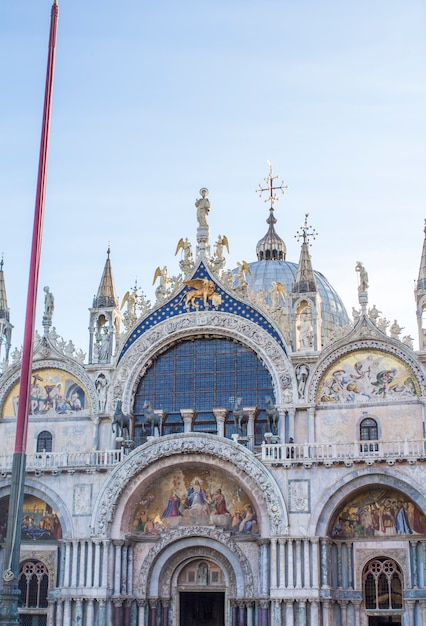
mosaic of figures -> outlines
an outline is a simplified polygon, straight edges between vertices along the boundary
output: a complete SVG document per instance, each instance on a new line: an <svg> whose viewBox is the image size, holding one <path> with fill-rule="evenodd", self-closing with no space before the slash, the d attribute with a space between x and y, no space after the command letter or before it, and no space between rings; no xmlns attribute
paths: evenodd
<svg viewBox="0 0 426 626"><path fill-rule="evenodd" d="M257 519L254 507L247 495L238 484L219 471L197 467L183 470L177 468L158 479L141 493L130 523L130 532L145 535L159 535L172 528L189 525L210 525L228 530L235 535L252 535L258 533Z"/></svg>
<svg viewBox="0 0 426 626"><path fill-rule="evenodd" d="M401 360L394 356L378 351L357 351L343 357L332 365L327 371L323 377L319 387L318 402L358 403L391 398L412 399L421 394L418 383L409 367Z"/></svg>
<svg viewBox="0 0 426 626"><path fill-rule="evenodd" d="M24 499L22 520L20 525L21 529L21 539L24 541L35 541L56 540L62 538L62 528L58 517L55 511L44 501L34 496L25 495ZM6 539L8 515L9 501L9 496L0 499L0 543Z"/></svg>
<svg viewBox="0 0 426 626"><path fill-rule="evenodd" d="M331 537L346 538L380 536L385 536L401 534L426 534L426 518L416 504L405 495L398 491L377 488L362 492L344 505L334 517L330 529Z"/></svg>
<svg viewBox="0 0 426 626"><path fill-rule="evenodd" d="M49 368L33 371L30 392L30 415L39 415L48 416L76 414L88 407L88 396L78 380L71 374L62 370ZM3 417L16 416L19 402L19 381L9 393L3 408Z"/></svg>

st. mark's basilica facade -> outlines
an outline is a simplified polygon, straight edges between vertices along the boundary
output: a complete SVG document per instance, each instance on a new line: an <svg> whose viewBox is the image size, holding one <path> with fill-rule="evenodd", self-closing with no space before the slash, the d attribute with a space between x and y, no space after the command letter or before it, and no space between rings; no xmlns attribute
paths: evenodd
<svg viewBox="0 0 426 626"><path fill-rule="evenodd" d="M415 290L419 351L395 320L392 325L368 299L368 267L354 261L354 282L359 304L349 317L338 294L323 275L313 268L308 242L312 232L306 221L300 232L299 262L287 261L285 244L278 234L272 193L266 234L257 244L255 262L241 261L236 269L226 269L227 237L210 242L208 190L202 189L196 204L196 241L181 239L177 245L181 275L169 276L166 267L157 267L155 301L152 306L136 288L117 299L109 250L90 316L88 357L55 332L53 294L46 286L42 334L35 333L23 516L17 531L21 533L20 610L23 626L377 626L386 624L417 626L426 625L426 468L425 427L426 301L426 246L419 250L419 272ZM19 393L21 352L10 347L13 317L8 310L4 272L0 267L0 324L3 367L0 382L0 566L4 571L4 543L7 527L11 469Z"/></svg>

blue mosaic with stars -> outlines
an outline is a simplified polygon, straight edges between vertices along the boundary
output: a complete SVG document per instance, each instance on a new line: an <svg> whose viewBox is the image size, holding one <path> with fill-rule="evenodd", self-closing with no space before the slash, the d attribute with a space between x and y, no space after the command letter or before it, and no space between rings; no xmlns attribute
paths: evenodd
<svg viewBox="0 0 426 626"><path fill-rule="evenodd" d="M165 320L193 311L215 310L230 313L251 321L261 328L265 330L275 339L286 353L285 344L277 331L264 315L246 303L231 296L225 292L208 271L203 263L201 262L191 279L207 279L212 281L216 286L214 294L219 294L222 300L221 304L215 305L209 300L206 308L202 298L194 298L190 310L186 307L185 302L187 293L194 289L186 285L170 300L162 306L151 313L139 324L128 338L121 351L119 361L121 360L128 349L146 332Z"/></svg>

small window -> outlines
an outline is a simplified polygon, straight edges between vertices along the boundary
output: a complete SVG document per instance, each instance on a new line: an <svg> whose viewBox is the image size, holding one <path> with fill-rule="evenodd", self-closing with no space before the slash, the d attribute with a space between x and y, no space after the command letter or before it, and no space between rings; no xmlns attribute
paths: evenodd
<svg viewBox="0 0 426 626"><path fill-rule="evenodd" d="M375 611L384 611L401 610L403 606L403 584L402 573L399 567L393 560L384 558L374 560L367 564L363 574L364 601L366 610Z"/></svg>
<svg viewBox="0 0 426 626"><path fill-rule="evenodd" d="M360 441L366 441L370 442L378 440L378 425L375 419L369 417L362 420L360 424ZM370 452L377 452L379 448L377 443L361 444L360 447L361 452L365 453Z"/></svg>
<svg viewBox="0 0 426 626"><path fill-rule="evenodd" d="M46 565L40 561L36 560L30 560L24 562L21 567L18 579L19 588L21 592L20 605L21 608L33 609L46 608L48 605L47 594L48 596L48 571Z"/></svg>
<svg viewBox="0 0 426 626"><path fill-rule="evenodd" d="M38 435L37 440L37 452L52 452L52 434L48 431L43 431Z"/></svg>

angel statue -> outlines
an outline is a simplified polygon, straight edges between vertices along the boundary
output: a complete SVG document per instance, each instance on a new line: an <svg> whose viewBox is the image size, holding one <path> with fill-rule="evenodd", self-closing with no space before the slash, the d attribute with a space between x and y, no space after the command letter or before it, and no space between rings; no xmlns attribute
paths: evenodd
<svg viewBox="0 0 426 626"><path fill-rule="evenodd" d="M229 245L227 237L219 235L215 245L214 257L210 260L214 270L218 271L222 270L225 265L225 260L223 252L223 248L225 247L229 255Z"/></svg>
<svg viewBox="0 0 426 626"><path fill-rule="evenodd" d="M248 273L251 277L251 271L249 265L244 259L242 262L237 262L238 269L237 276L239 281L236 288L243 296L248 296L248 282L246 276Z"/></svg>
<svg viewBox="0 0 426 626"><path fill-rule="evenodd" d="M123 322L127 331L136 323L137 319L136 307L138 298L137 294L137 290L136 285L131 291L127 291L123 298L120 309L121 311L127 303L127 309L123 316Z"/></svg>
<svg viewBox="0 0 426 626"><path fill-rule="evenodd" d="M285 287L281 282L277 281L273 281L272 286L270 290L271 300L271 307L272 311L276 311L280 305L280 299L283 305L288 296L288 293Z"/></svg>
<svg viewBox="0 0 426 626"><path fill-rule="evenodd" d="M193 266L193 260L192 249L191 244L188 238L181 238L178 243L176 248L175 257L181 249L183 253L181 261L179 263L181 269L183 273L187 276L190 272Z"/></svg>
<svg viewBox="0 0 426 626"><path fill-rule="evenodd" d="M167 266L164 266L161 270L160 266L156 268L153 281L153 286L159 277L159 285L155 291L157 302L164 300L168 294L168 285L170 281L168 277L167 270Z"/></svg>

